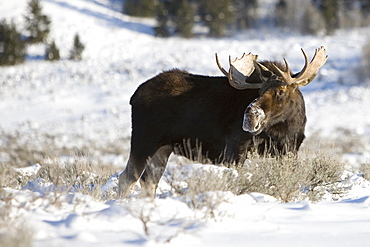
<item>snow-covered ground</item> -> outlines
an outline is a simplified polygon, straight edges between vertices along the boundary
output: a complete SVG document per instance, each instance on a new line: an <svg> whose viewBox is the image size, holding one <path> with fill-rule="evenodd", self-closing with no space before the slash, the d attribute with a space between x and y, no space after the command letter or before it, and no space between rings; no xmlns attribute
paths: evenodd
<svg viewBox="0 0 370 247"><path fill-rule="evenodd" d="M319 131L321 138L339 141L350 137L342 136L346 129L362 144L358 152L345 154L345 158L356 168L360 162L370 163L370 87L357 82L353 70L360 61L362 47L369 35L369 28L340 31L329 37L300 36L284 33L250 31L223 39L197 38L188 40L177 38L161 39L153 36L154 20L133 18L121 14L117 6L118 1L100 0L42 0L43 11L52 18L52 36L60 50L62 59L57 62L45 62L42 57L46 48L42 45L34 45L28 48L27 62L17 66L0 68L0 127L3 133L16 133L22 140L43 145L42 134L56 136L54 146L65 147L78 147L93 143L102 147L114 143L129 147L127 141L131 132L129 98L140 83L162 71L176 67L195 73L209 75L221 75L213 58L216 51L225 65L228 55L235 57L247 52L258 54L261 59L281 60L285 56L294 71L300 70L304 63L301 47L312 57L315 48L325 45L330 58L313 83L302 89L306 101L308 122L307 133L308 138L316 136ZM337 201L324 200L318 203L304 202L283 204L268 196L260 194L251 194L239 196L224 192L213 195L225 198L225 202L217 207L214 219L205 220L201 213L190 210L183 201L172 198L148 200L140 199L129 202L112 200L104 202L95 200L89 196L78 193L66 195L59 207L49 205L50 199L41 197L40 192L26 188L22 190L4 189L5 193L14 193L14 207L33 231L34 246L160 246L171 239L171 246L272 246L367 246L370 240L370 183L357 175L355 169L345 183L349 190L348 194ZM0 18L12 19L22 27L27 0L0 1ZM86 46L82 61L75 62L67 59L76 32ZM122 168L127 157L127 153L115 158L118 167ZM145 234L142 220L143 216L151 218ZM31 172L40 168L36 165L24 172Z"/></svg>

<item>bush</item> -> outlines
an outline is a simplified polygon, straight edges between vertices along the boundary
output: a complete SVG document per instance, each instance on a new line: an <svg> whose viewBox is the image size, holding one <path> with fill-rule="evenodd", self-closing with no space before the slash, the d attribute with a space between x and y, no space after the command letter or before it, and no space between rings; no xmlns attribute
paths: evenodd
<svg viewBox="0 0 370 247"><path fill-rule="evenodd" d="M19 188L20 181L19 180L17 177L17 174L14 168L8 165L9 164L0 163L0 193L2 189L3 188L7 187L12 188Z"/></svg>
<svg viewBox="0 0 370 247"><path fill-rule="evenodd" d="M0 194L3 187L4 188L12 188L16 189L25 188L29 189L42 188L38 190L40 193L45 194L51 193L54 195L53 204L62 196L66 193L71 192L78 192L89 195L99 200L107 199L102 193L100 189L101 186L105 185L112 175L116 173L117 168L111 164L93 164L89 158L81 156L70 157L68 161L62 162L58 159L46 158L39 164L32 166L38 168L32 170L32 172L23 173L23 170L4 164L0 164Z"/></svg>
<svg viewBox="0 0 370 247"><path fill-rule="evenodd" d="M313 201L320 201L325 195L329 194L333 196L343 193L342 189L339 186L344 169L344 165L333 157L322 155L316 155L315 157L302 159L292 156L286 156L279 159L271 158L259 159L252 159L248 165L238 170L239 174L242 174L235 189L238 194L256 192L270 195L283 202L293 202L302 200L307 198Z"/></svg>
<svg viewBox="0 0 370 247"><path fill-rule="evenodd" d="M52 184L53 188L52 191L60 192L62 191L69 192L67 191L79 192L90 195L97 199L102 199L103 196L100 187L105 184L115 171L116 168L112 165L93 165L87 157L77 156L66 162L61 162L56 159L46 159L41 163L41 167L36 176L37 180L41 179L44 184Z"/></svg>
<svg viewBox="0 0 370 247"><path fill-rule="evenodd" d="M46 157L84 156L89 157L90 161L94 161L94 165L100 163L106 163L103 159L99 158L103 155L110 154L128 156L129 148L129 140L125 138L121 138L118 140L113 140L107 143L101 143L90 139L86 139L81 136L74 136L72 141L66 146L65 144L61 145L61 139L64 138L63 134L52 135L38 131L38 130L30 132L31 133L18 132L10 134L0 130L1 139L0 146L0 154L1 162L10 167L26 167L37 163L42 164ZM75 144L80 142L84 143L83 145Z"/></svg>
<svg viewBox="0 0 370 247"><path fill-rule="evenodd" d="M31 247L33 242L34 234L31 228L26 225L25 221L25 217L20 212L23 206L16 206L13 204L17 204L16 200L14 199L14 195L9 192L3 191L1 187L0 188L0 242L0 246L25 247Z"/></svg>
<svg viewBox="0 0 370 247"><path fill-rule="evenodd" d="M70 59L77 60L81 60L82 58L82 54L85 48L85 46L81 43L80 38L78 34L77 34L74 36L73 47L70 52Z"/></svg>
<svg viewBox="0 0 370 247"><path fill-rule="evenodd" d="M13 22L9 24L4 20L0 24L0 65L13 65L18 64L24 62L26 54L26 49L25 42L22 40L21 35L17 30L16 26Z"/></svg>
<svg viewBox="0 0 370 247"><path fill-rule="evenodd" d="M361 164L360 170L363 175L363 176L366 180L370 181L370 163L363 163L365 164Z"/></svg>
<svg viewBox="0 0 370 247"><path fill-rule="evenodd" d="M36 43L45 42L49 34L51 21L49 17L43 14L42 13L42 8L40 3L39 0L31 0L28 4L29 13L25 17L26 29L29 33L29 36L28 41L31 43Z"/></svg>
<svg viewBox="0 0 370 247"><path fill-rule="evenodd" d="M210 203L209 200L201 201L200 197L204 198L209 192L222 191L230 191L236 194L242 194L256 192L266 194L274 197L282 202L293 202L303 200L307 198L312 201L320 201L324 196L328 195L334 198L339 194L345 193L338 183L342 181L341 177L344 171L344 165L333 157L317 154L310 158L298 158L292 155L279 158L261 158L257 156L246 161L244 166L218 168L209 167L199 168L199 172L193 172L189 175L180 168L166 176L166 181L171 187L170 194L185 197L188 204L191 208L209 207ZM216 205L214 200L211 204Z"/></svg>
<svg viewBox="0 0 370 247"><path fill-rule="evenodd" d="M54 41L49 45L47 46L46 51L45 59L49 61L55 61L60 59L59 49L56 46L55 41Z"/></svg>

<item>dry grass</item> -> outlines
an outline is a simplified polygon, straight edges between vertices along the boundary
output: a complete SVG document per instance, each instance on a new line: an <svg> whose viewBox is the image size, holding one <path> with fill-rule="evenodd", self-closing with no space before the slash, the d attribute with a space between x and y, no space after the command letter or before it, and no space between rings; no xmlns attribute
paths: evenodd
<svg viewBox="0 0 370 247"><path fill-rule="evenodd" d="M262 158L253 154L244 166L226 168L220 172L215 173L214 169L201 169L200 173L189 176L181 174L175 174L174 178L166 177L172 188L170 195L183 197L185 202L192 208L196 209L213 206L212 199L208 199L208 192L219 191L230 191L236 194L258 192L270 195L284 202L290 202L302 200L308 198L313 201L318 201L325 195L335 195L342 192L337 185L345 167L339 160L335 158L337 153L357 149L361 143L356 142L356 136L350 137L347 132L346 142L342 142L342 146L333 148L325 143L319 147L321 151L318 155L317 151L302 153L297 157L288 155L279 159L273 158ZM49 149L33 152L32 146L26 145L18 139L8 137L8 142L13 145L8 149L13 148L10 153L23 148L26 161L33 157L42 166L36 175L26 176L17 173L11 166L22 156L17 156L12 162L0 164L0 188L7 187L18 189L25 186L30 181L52 185L51 191L79 192L90 195L98 199L102 199L102 193L100 187L105 184L112 174L116 173L119 169L111 164L103 165L96 161L94 157L90 157L83 154L77 155L65 162L51 158L45 158L45 154L49 152ZM306 140L306 149L312 143L318 142ZM34 155L43 153L43 157ZM51 145L51 149L56 147ZM318 149L316 145L314 150Z"/></svg>
<svg viewBox="0 0 370 247"><path fill-rule="evenodd" d="M336 158L340 152L357 150L361 143L356 142L356 136L350 139L347 134L347 142L342 142L344 146L335 146L324 143L318 148L322 151L318 152L315 140L305 142L305 150L297 156L290 155L280 158L263 158L252 154L243 166L218 167L207 165L200 168L189 167L188 171L175 168L173 173L164 177L171 188L162 195L174 197L186 203L191 210L199 217L217 220L222 217L224 212L220 211L220 205L228 201L230 193L241 194L256 192L270 195L282 202L294 202L307 199L313 201L320 201L324 196L336 198L345 192L340 186L341 178L345 166ZM114 193L108 196L103 194L100 188L106 183L109 178L119 170L115 165L99 163L95 156L84 155L87 152L79 152L66 161L62 161L57 158L47 158L46 155L51 151L58 155L72 151L67 149L60 151L51 150L58 147L47 141L43 149L36 145L23 142L16 138L7 137L10 146L2 145L0 152L4 153L8 152L12 155L8 162L0 163L0 205L3 209L0 213L0 246L31 246L32 240L32 232L21 218L9 212L17 209L11 204L12 196L1 191L3 187L19 189L23 187L30 188L34 184L43 186L36 195L46 200L45 206L52 210L62 206L66 201L66 195L78 192L92 197L98 200L107 200L113 198ZM141 220L147 237L155 238L152 234L150 226L154 221L159 224L163 221L153 220L151 212L146 213L139 211L135 217ZM21 174L13 168L36 163L39 163L41 167L36 174ZM185 222L166 239L160 239L160 242L167 242L194 222ZM370 169L368 164L362 166L364 177L369 179ZM82 201L74 201L75 204L86 203ZM14 234L5 229L15 229ZM104 152L97 149L93 148L94 152ZM18 155L17 150L22 150Z"/></svg>
<svg viewBox="0 0 370 247"><path fill-rule="evenodd" d="M366 180L370 181L370 163L363 163L362 165L361 163L360 170L363 176Z"/></svg>
<svg viewBox="0 0 370 247"><path fill-rule="evenodd" d="M202 214L204 218L212 218L216 220L220 216L220 212L218 210L218 206L228 200L228 194L223 192L230 191L238 176L235 170L225 167L215 167L211 165L202 165L201 169L194 168L191 161L183 170L180 165L172 167L163 178L170 187L169 191L162 192L163 195L177 198L186 203L189 208Z"/></svg>
<svg viewBox="0 0 370 247"><path fill-rule="evenodd" d="M18 172L12 167L7 164L0 164L0 188L5 188L5 187L17 189L30 185L30 183L39 183L45 185L49 184L53 186L48 190L60 192L62 191L69 192L79 192L90 195L97 199L101 196L100 186L105 184L112 174L116 173L118 168L112 164L93 164L88 158L81 156L77 156L64 163L57 159L45 159L40 163L41 167L36 174L22 174Z"/></svg>
<svg viewBox="0 0 370 247"><path fill-rule="evenodd" d="M305 158L301 158L291 155L279 158L262 158L258 156L254 156L248 160L243 166L236 166L228 168L203 170L197 173L187 174L178 174L174 173L166 177L166 181L171 185L170 195L183 197L185 202L192 208L196 209L207 208L215 208L227 199L214 200L214 196L208 192L225 191L230 191L236 194L241 194L257 192L270 195L282 202L296 202L307 198L312 201L319 201L325 196L331 196L334 198L343 193L343 189L339 186L344 169L344 164L333 156L320 154L316 154ZM179 182L180 178L184 178Z"/></svg>
<svg viewBox="0 0 370 247"><path fill-rule="evenodd" d="M286 156L279 159L268 158L264 159L253 159L246 167L241 169L240 173L244 175L239 182L239 193L244 193L257 192L266 194L274 197L283 202L296 202L307 198L312 201L320 201L324 195L328 194L336 195L343 192L338 185L344 170L344 165L339 161L333 157L321 155L317 155L310 158L299 159L293 156Z"/></svg>
<svg viewBox="0 0 370 247"><path fill-rule="evenodd" d="M313 134L303 142L303 145L300 152L303 156L307 156L307 152L310 152L309 156L318 151L326 155L335 155L340 157L344 154L349 153L363 153L367 152L368 145L369 141L366 137L357 133L353 130L344 128L338 128L333 131L333 135L329 137L325 137L321 136L319 132Z"/></svg>
<svg viewBox="0 0 370 247"><path fill-rule="evenodd" d="M100 187L105 184L112 174L117 173L117 168L113 165L106 165L92 164L88 158L82 156L73 158L67 162L61 162L57 160L48 159L41 163L41 168L36 175L36 179L41 179L44 184L52 184L54 190L58 192L78 192L92 196L96 199L101 200L103 196Z"/></svg>
<svg viewBox="0 0 370 247"><path fill-rule="evenodd" d="M19 185L23 183L24 182L20 181L23 178L20 178L14 168L8 164L0 163L0 190L3 188L7 187L12 188L18 188L21 186Z"/></svg>
<svg viewBox="0 0 370 247"><path fill-rule="evenodd" d="M359 152L363 151L365 145L363 140L353 132L343 129L337 130L338 138L329 140L316 135L305 141L305 145L301 150L298 156L289 155L279 158L262 157L253 153L248 155L249 158L243 166L236 166L226 167L222 171L211 169L200 169L200 172L191 174L181 174L182 170L180 168L178 173L174 172L165 178L171 189L169 194L172 196L181 196L188 206L195 209L208 208L216 208L221 203L228 199L220 199L218 203L209 192L222 191L230 191L236 194L241 194L257 192L270 195L282 202L294 202L306 199L313 201L320 201L324 196L336 199L346 191L340 185L345 165L340 160L341 154L349 152Z"/></svg>
<svg viewBox="0 0 370 247"><path fill-rule="evenodd" d="M21 212L19 207L14 207L13 203L14 197L11 193L8 193L0 188L0 242L0 246L24 247L28 247L32 246L33 236L33 232L27 225Z"/></svg>
<svg viewBox="0 0 370 247"><path fill-rule="evenodd" d="M347 148L334 148L325 144L320 148L323 152L311 151L306 151L297 156L290 155L280 158L264 158L254 155L242 166L219 167L208 165L201 168L191 167L187 170L175 168L173 173L164 177L170 185L170 190L163 195L174 197L187 204L197 218L212 219L217 220L223 217L224 212L218 207L223 203L227 202L231 193L238 194L257 192L270 195L282 202L294 202L307 199L314 201L320 201L325 195L335 198L345 192L339 185L345 166L335 158L337 153ZM14 146L8 147L9 151L15 153L19 150L24 150L22 155L14 156L9 163L0 163L0 227L0 246L32 246L33 232L27 226L20 213L14 213L20 210L12 203L13 195L4 192L3 187L19 189L25 186L32 189L32 184L43 186L33 196L43 197L45 207L51 210L61 207L66 201L66 196L76 192L88 195L98 200L109 200L115 195L103 195L100 189L119 168L111 164L101 164L93 157L87 156L82 153L73 156L68 160L63 162L57 158L50 158L44 157L55 145L35 153L32 145L25 145L16 138L7 140ZM155 212L150 209L157 205L145 206L150 211L130 211L131 201L126 208L142 222L145 236L160 242L168 242L196 222L192 220L182 222L172 233L158 239L152 232L151 225L162 225L163 219L154 218ZM27 160L21 161L22 165L31 164L37 160L41 167L36 174L22 174L16 171L13 166L23 157ZM370 165L362 165L364 177L369 179ZM174 223L177 219L175 215L167 221ZM87 203L76 199L73 204ZM71 150L63 150L64 153Z"/></svg>
<svg viewBox="0 0 370 247"><path fill-rule="evenodd" d="M101 160L102 155L107 154L121 154L125 148L119 148L121 143L118 142L113 144L105 143L107 147L100 147L100 144L92 142L87 142L86 146L77 147L72 145L68 147L61 145L63 136L53 136L35 131L26 135L18 133L2 133L0 144L0 188L11 188L15 189L28 188L33 190L32 186L42 186L43 197L47 193L51 204L59 204L65 194L69 192L78 192L90 195L99 200L112 198L115 193L105 194L103 199L100 187L106 183L112 174L116 173L120 169L114 165ZM20 168L32 165L38 163L41 167L37 174L24 174L17 172L16 168ZM62 161L58 158L52 157L63 157L64 160L68 157L67 161ZM81 143L81 138L77 138L76 143Z"/></svg>
<svg viewBox="0 0 370 247"><path fill-rule="evenodd" d="M25 134L17 132L11 134L1 131L0 148L0 162L5 163L13 167L23 167L32 165L36 163L40 163L47 158L52 157L73 156L77 155L90 157L92 162L97 163L101 162L100 157L104 155L127 155L129 148L129 138L123 138L109 142L100 143L95 141L89 140L81 136L74 136L75 140L69 142L64 140L63 141L64 135L52 135L35 130L34 132Z"/></svg>
<svg viewBox="0 0 370 247"><path fill-rule="evenodd" d="M41 167L36 174L23 174L19 172L13 167L8 164L0 163L0 246L20 246L25 247L32 246L33 236L33 232L27 225L22 212L29 207L42 196L44 203L40 206L50 210L54 210L61 207L66 200L68 194L77 192L89 195L98 200L103 200L103 195L100 187L105 184L112 174L116 172L117 168L113 165L96 165L91 163L87 157L77 156L66 162L62 162L56 159L45 159L40 162ZM37 193L27 194L31 197L27 199L27 203L19 203L17 195L11 194L11 188L18 189L25 187L38 192ZM84 202L75 197L74 201L75 207ZM104 199L110 199L105 196Z"/></svg>

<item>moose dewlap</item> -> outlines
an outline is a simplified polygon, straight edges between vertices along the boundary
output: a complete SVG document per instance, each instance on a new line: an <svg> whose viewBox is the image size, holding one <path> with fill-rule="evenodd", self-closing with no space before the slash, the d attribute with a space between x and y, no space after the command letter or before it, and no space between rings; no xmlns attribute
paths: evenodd
<svg viewBox="0 0 370 247"><path fill-rule="evenodd" d="M302 49L305 60L304 68L299 73L292 73L285 58L285 64L274 61L257 61L258 56L251 53L233 61L229 58L230 67L228 72L221 66L216 53L216 61L219 68L225 76L215 77L191 74L185 71L175 69L161 73L140 85L132 97L130 103L132 107L132 125L131 148L129 159L126 167L119 179L119 197L128 197L132 185L140 179L143 196L154 196L159 181L165 169L168 158L172 152L193 159L216 163L244 163L249 151L255 150L261 155L268 155L279 156L288 153L296 153L305 137L304 133L306 122L305 103L299 88L310 83L327 60L326 50L323 46L316 50L310 63L306 54Z"/></svg>

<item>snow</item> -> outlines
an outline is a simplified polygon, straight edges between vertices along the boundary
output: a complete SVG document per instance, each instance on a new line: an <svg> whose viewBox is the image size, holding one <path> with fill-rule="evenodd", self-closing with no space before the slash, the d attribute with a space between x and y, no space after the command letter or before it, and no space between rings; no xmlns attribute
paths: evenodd
<svg viewBox="0 0 370 247"><path fill-rule="evenodd" d="M95 142L102 146L121 142L121 146L128 146L122 140L131 136L129 99L138 85L161 71L176 68L185 69L193 73L208 75L220 75L213 54L218 53L222 64L226 64L228 55L236 57L249 52L259 55L260 59L282 60L285 56L294 71L300 70L304 60L299 48L304 48L308 55L312 56L315 49L323 45L327 48L329 60L321 70L315 81L302 89L306 102L308 122L306 132L308 139L319 131L324 138L346 139L338 129L349 129L365 143L359 153L344 153L344 161L353 166L342 186L348 187L348 194L336 201L325 199L316 203L305 201L294 203L281 203L269 196L255 193L237 196L229 192L216 192L206 195L199 195L199 200L209 197L218 197L222 201L214 208L190 209L185 200L176 197L102 201L78 192L69 192L58 198L59 204L54 204L58 193L47 193L53 190L53 185L40 180L30 181L22 190L4 188L4 193L13 195L14 215L21 215L33 233L33 246L230 246L367 246L370 239L370 183L361 177L357 170L360 161L370 163L370 91L369 82L358 83L352 71L360 60L362 47L370 32L368 28L338 31L334 36L299 36L294 34L255 30L220 39L198 38L187 40L176 37L165 39L153 37L153 20L128 17L120 13L118 1L100 0L42 0L43 11L52 18L52 37L60 49L62 61L47 62L42 59L45 47L41 45L32 45L29 49L26 63L16 66L0 68L0 127L3 133L17 133L26 141L35 141L35 133L57 136L55 140L60 147L67 146L76 147ZM0 18L12 18L22 26L27 3L23 0L0 1ZM177 180L204 172L217 172L220 168L208 165L186 165L180 167L176 160L172 160L166 174L183 169ZM75 33L78 33L86 48L83 54L83 60L78 62L67 60ZM104 156L102 160L109 160L122 169L126 161L127 154L118 157ZM41 168L39 164L28 167L15 169L21 174L31 176ZM117 173L113 175L102 188L102 192L111 190L117 186ZM164 182L160 182L164 190L169 186ZM5 202L0 200L0 207L5 207Z"/></svg>
<svg viewBox="0 0 370 247"><path fill-rule="evenodd" d="M23 213L35 233L34 239L35 246L63 246L67 245L80 246L162 246L169 240L171 246L223 246L231 244L237 246L271 246L272 242L276 246L366 246L369 240L370 212L370 199L369 195L370 183L353 174L347 182L353 185L353 194L337 202L327 201L316 203L305 201L294 203L278 203L274 198L262 194L254 193L236 196L229 192L218 192L217 197L225 199L214 211L215 217L207 220L203 218L207 212L192 210L183 202L175 198L137 199L130 201L124 201L114 200L105 202L97 202L88 196L79 193L69 194L61 199L62 203L61 208L46 203L48 195L42 200L33 201L32 196L37 197L24 190L8 192L15 193L16 202L29 209ZM151 220L145 233L143 219Z"/></svg>
<svg viewBox="0 0 370 247"><path fill-rule="evenodd" d="M23 176L29 176L37 174L37 173L41 167L40 164L35 164L33 165L28 167L18 168L14 169Z"/></svg>

